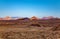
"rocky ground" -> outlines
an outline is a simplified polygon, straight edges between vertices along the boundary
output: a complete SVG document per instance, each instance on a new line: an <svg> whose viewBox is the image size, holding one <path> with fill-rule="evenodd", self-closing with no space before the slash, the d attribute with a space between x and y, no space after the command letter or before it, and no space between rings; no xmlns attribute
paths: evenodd
<svg viewBox="0 0 60 39"><path fill-rule="evenodd" d="M8 27L10 28L4 27L0 27L0 39L60 39L60 30L55 30L54 32L52 27L32 27L22 28L18 28Z"/></svg>

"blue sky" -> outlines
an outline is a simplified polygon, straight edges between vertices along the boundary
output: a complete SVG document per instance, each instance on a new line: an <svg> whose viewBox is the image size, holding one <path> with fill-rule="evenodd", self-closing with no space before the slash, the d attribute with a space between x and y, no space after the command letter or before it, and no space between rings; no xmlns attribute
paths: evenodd
<svg viewBox="0 0 60 39"><path fill-rule="evenodd" d="M40 17L49 16L60 17L60 0L0 0L0 17L9 16L14 16L12 17L16 16L23 17L28 17L35 16Z"/></svg>

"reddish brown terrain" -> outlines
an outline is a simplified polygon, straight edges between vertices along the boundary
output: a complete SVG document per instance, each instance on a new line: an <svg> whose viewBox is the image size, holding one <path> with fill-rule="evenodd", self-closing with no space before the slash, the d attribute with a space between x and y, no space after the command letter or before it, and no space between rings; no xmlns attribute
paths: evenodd
<svg viewBox="0 0 60 39"><path fill-rule="evenodd" d="M60 39L60 19L53 19L41 20L37 20L23 19L18 19L16 20L0 20L0 39Z"/></svg>

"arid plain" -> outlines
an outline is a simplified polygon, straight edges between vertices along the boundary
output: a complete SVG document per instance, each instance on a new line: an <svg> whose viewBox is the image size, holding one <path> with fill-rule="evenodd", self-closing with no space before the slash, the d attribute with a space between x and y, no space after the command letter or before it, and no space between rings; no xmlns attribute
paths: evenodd
<svg viewBox="0 0 60 39"><path fill-rule="evenodd" d="M60 19L56 19L42 20L35 20L23 19L19 19L17 20L0 20L0 39L60 39Z"/></svg>

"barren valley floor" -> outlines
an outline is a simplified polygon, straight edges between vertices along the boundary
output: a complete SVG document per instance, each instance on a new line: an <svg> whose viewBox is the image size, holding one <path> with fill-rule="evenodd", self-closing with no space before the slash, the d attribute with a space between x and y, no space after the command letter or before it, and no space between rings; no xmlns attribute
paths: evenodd
<svg viewBox="0 0 60 39"><path fill-rule="evenodd" d="M0 26L0 39L60 39L60 30L56 31L51 30L54 28L50 27L28 27L24 28L23 26L23 28L17 27L12 27Z"/></svg>

